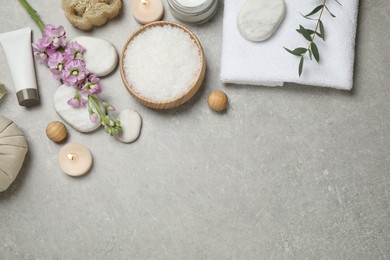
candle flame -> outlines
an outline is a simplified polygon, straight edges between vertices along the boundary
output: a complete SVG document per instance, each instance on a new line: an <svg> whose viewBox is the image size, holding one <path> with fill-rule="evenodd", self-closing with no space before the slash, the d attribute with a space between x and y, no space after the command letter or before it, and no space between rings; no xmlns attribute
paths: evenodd
<svg viewBox="0 0 390 260"><path fill-rule="evenodd" d="M68 159L72 160L72 161L77 159L77 155L69 153L68 152L67 158L68 156Z"/></svg>

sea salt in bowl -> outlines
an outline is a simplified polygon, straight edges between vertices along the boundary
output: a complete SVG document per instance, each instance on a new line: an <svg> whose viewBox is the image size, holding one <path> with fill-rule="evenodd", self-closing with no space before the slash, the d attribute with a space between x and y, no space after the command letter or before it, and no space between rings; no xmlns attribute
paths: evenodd
<svg viewBox="0 0 390 260"><path fill-rule="evenodd" d="M128 91L134 97L141 103L149 107L156 109L168 109L181 105L190 99L199 89L205 76L206 64L202 47L199 41L191 31L182 25L173 22L163 21L148 24L138 30L129 38L124 47L121 55L120 64L120 68L122 79Z"/></svg>

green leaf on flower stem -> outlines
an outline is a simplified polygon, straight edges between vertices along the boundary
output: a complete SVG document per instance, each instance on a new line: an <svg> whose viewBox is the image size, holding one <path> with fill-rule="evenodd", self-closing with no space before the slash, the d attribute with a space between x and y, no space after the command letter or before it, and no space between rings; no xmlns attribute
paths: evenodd
<svg viewBox="0 0 390 260"><path fill-rule="evenodd" d="M309 32L308 32L306 28L305 28L301 25L300 24L300 28L298 32L303 35L306 40L311 41L312 41L312 39Z"/></svg>
<svg viewBox="0 0 390 260"><path fill-rule="evenodd" d="M320 57L318 49L315 43L313 41L311 44L311 50L313 54L314 57L317 61L318 62L320 61Z"/></svg>
<svg viewBox="0 0 390 260"><path fill-rule="evenodd" d="M319 20L319 25L320 33L321 34L317 35L325 41L325 33L324 26L321 20Z"/></svg>
<svg viewBox="0 0 390 260"><path fill-rule="evenodd" d="M325 7L326 9L333 18L336 17L335 15L331 13L327 6L325 4Z"/></svg>
<svg viewBox="0 0 390 260"><path fill-rule="evenodd" d="M300 60L299 67L299 78L302 74L304 61L304 57L302 56Z"/></svg>
<svg viewBox="0 0 390 260"><path fill-rule="evenodd" d="M305 52L306 54L307 49L302 47L294 49L295 50L290 50L284 47L285 50L292 54L296 56L302 56Z"/></svg>
<svg viewBox="0 0 390 260"><path fill-rule="evenodd" d="M307 17L312 15L316 13L322 9L323 7L323 5L320 5L316 7L308 14L304 16Z"/></svg>

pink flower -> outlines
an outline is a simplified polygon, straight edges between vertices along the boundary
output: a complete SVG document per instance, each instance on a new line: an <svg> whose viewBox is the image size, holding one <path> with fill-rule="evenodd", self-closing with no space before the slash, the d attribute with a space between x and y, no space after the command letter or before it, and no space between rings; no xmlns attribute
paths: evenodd
<svg viewBox="0 0 390 260"><path fill-rule="evenodd" d="M87 100L85 98L81 97L80 98L80 106L85 106L87 104Z"/></svg>
<svg viewBox="0 0 390 260"><path fill-rule="evenodd" d="M81 97L76 95L75 97L68 100L67 103L69 105L74 107L78 107L85 106L87 102L87 100Z"/></svg>
<svg viewBox="0 0 390 260"><path fill-rule="evenodd" d="M34 55L38 57L42 63L48 64L47 63L49 56L46 52L46 48L42 46L39 45L39 40L38 43L34 43L32 44L34 52Z"/></svg>
<svg viewBox="0 0 390 260"><path fill-rule="evenodd" d="M80 59L82 60L83 59L82 54L85 50L85 48L76 42L71 42L67 44L65 51L65 56L67 60Z"/></svg>
<svg viewBox="0 0 390 260"><path fill-rule="evenodd" d="M46 37L41 37L38 41L37 43L33 43L32 46L33 46L34 54L35 55L39 58L41 62L47 64L49 57L55 51L54 49L50 47L50 43L47 43L47 41Z"/></svg>
<svg viewBox="0 0 390 260"><path fill-rule="evenodd" d="M52 42L51 36L50 38L48 35L43 34L41 38L40 39L40 44L45 47L48 48L49 48Z"/></svg>
<svg viewBox="0 0 390 260"><path fill-rule="evenodd" d="M89 115L89 117L92 122L96 122L98 118L98 115L95 113L93 113Z"/></svg>
<svg viewBox="0 0 390 260"><path fill-rule="evenodd" d="M56 27L55 26L50 24L46 24L44 30L43 34L49 34L51 30L55 29Z"/></svg>
<svg viewBox="0 0 390 260"><path fill-rule="evenodd" d="M80 100L77 98L72 98L68 100L67 103L69 105L75 107L79 107L80 105Z"/></svg>
<svg viewBox="0 0 390 260"><path fill-rule="evenodd" d="M48 62L48 66L53 74L54 78L59 80L62 79L63 75L64 66L65 60L64 55L60 52L55 52L49 57Z"/></svg>
<svg viewBox="0 0 390 260"><path fill-rule="evenodd" d="M95 74L91 74L83 83L82 86L83 92L86 94L98 94L102 92L103 88L101 84L99 83L100 79Z"/></svg>
<svg viewBox="0 0 390 260"><path fill-rule="evenodd" d="M76 86L82 83L85 79L89 73L84 64L83 61L79 60L75 60L67 61L65 65L64 71L63 74L63 81L66 85L71 86Z"/></svg>
<svg viewBox="0 0 390 260"><path fill-rule="evenodd" d="M43 37L46 38L45 42L49 42L56 48L61 47L65 47L67 43L66 40L66 34L64 29L63 26L56 27L52 25L46 25L44 30Z"/></svg>

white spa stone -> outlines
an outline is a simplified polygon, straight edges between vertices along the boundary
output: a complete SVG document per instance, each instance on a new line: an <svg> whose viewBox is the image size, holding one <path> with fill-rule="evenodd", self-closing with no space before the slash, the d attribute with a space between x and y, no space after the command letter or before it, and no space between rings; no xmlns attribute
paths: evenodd
<svg viewBox="0 0 390 260"><path fill-rule="evenodd" d="M113 71L116 67L118 62L118 54L113 44L108 41L104 39L93 37L85 36L81 36L73 39L72 41L75 41L81 45L86 49L83 55L84 60L88 71L102 77L107 75Z"/></svg>
<svg viewBox="0 0 390 260"><path fill-rule="evenodd" d="M238 15L237 20L237 26L238 30L243 37L248 40L253 42L263 41L269 38L276 30L282 21L285 15L286 9L285 5L284 0L247 0L241 9Z"/></svg>
<svg viewBox="0 0 390 260"><path fill-rule="evenodd" d="M87 106L78 108L75 108L67 104L67 101L73 97L74 97L75 91L73 87L62 85L57 90L54 96L54 107L59 116L66 122L76 130L84 133L91 132L97 129L100 125L100 121L93 122L90 120Z"/></svg>
<svg viewBox="0 0 390 260"><path fill-rule="evenodd" d="M117 118L121 123L122 130L120 134L116 136L116 139L124 143L130 143L134 141L139 137L141 129L142 122L142 118L137 111L131 109L127 109L120 112L118 118Z"/></svg>

